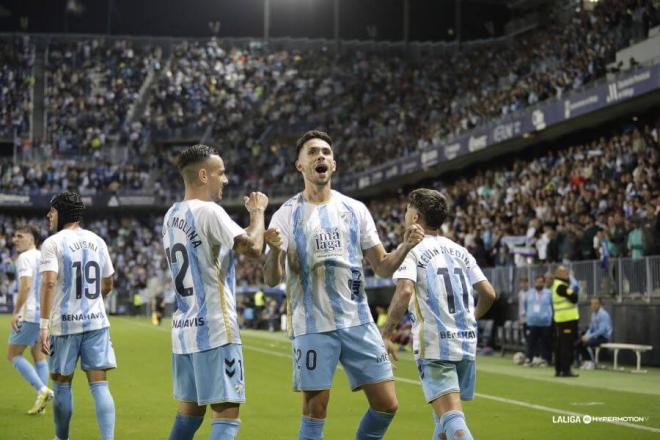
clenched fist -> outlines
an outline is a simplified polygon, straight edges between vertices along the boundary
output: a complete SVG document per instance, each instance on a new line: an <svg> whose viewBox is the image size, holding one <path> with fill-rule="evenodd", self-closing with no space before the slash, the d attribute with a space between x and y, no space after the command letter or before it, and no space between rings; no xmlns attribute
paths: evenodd
<svg viewBox="0 0 660 440"><path fill-rule="evenodd" d="M414 248L417 244L423 240L424 236L424 230L419 224L414 224L407 227L404 233L404 246L409 249Z"/></svg>
<svg viewBox="0 0 660 440"><path fill-rule="evenodd" d="M275 228L268 228L264 233L264 239L271 249L276 250L280 250L283 242L281 233L279 229Z"/></svg>
<svg viewBox="0 0 660 440"><path fill-rule="evenodd" d="M244 204L248 212L252 213L258 211L264 211L268 205L268 197L264 194L260 192L253 192L248 196L244 197Z"/></svg>

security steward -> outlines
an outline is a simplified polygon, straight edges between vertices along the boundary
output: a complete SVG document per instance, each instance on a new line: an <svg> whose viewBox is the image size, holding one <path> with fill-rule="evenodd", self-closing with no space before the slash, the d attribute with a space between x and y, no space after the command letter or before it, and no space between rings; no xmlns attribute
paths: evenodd
<svg viewBox="0 0 660 440"><path fill-rule="evenodd" d="M578 325L579 319L577 286L571 286L568 269L564 266L560 264L557 268L554 274L554 279L551 287L553 308L553 318L555 325L556 346L555 347L555 377L579 377L571 371L574 355L574 348L575 342L578 336Z"/></svg>

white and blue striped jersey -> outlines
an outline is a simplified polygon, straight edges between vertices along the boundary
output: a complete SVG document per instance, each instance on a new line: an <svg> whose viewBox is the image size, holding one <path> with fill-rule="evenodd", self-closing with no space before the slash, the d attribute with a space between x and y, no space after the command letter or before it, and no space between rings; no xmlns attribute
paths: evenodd
<svg viewBox="0 0 660 440"><path fill-rule="evenodd" d="M409 303L409 311L412 315L413 349L416 359L459 361L465 359L475 360L477 337L477 324L474 312L474 285L486 279L474 258L465 248L444 237L427 235L414 249L410 251L402 264L392 277L396 280L407 279L415 282L415 291Z"/></svg>
<svg viewBox="0 0 660 440"><path fill-rule="evenodd" d="M18 279L25 277L31 278L31 286L24 304L19 312L22 321L38 323L40 319L40 279L39 264L41 256L41 252L36 249L31 249L21 253L16 260L16 269Z"/></svg>
<svg viewBox="0 0 660 440"><path fill-rule="evenodd" d="M75 229L63 229L45 240L41 249L40 271L43 279L43 272L54 272L58 274L55 293L50 314L50 333L55 336L75 334L110 327L101 293L102 278L110 277L114 271L106 243L98 236L92 232L81 228Z"/></svg>
<svg viewBox="0 0 660 440"><path fill-rule="evenodd" d="M245 234L244 230L231 219L224 209L215 203L198 200L190 200L176 203L167 211L163 222L162 239L173 282L176 308L172 320L172 348L174 354L188 354L207 350L231 343L240 343L240 339L235 294L235 266L234 239L238 236Z"/></svg>
<svg viewBox="0 0 660 440"><path fill-rule="evenodd" d="M364 284L363 251L379 244L380 240L372 217L365 205L336 191L332 191L331 199L325 204L315 204L307 202L301 193L295 196L280 207L273 216L269 228L276 227L281 231L283 243L281 248L287 253L286 266L286 281L288 328L291 336L332 331L373 322L367 301Z"/></svg>

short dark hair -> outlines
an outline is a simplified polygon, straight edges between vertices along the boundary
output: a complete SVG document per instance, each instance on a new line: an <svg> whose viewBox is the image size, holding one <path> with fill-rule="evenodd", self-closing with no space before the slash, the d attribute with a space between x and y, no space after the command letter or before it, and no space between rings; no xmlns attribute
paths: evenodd
<svg viewBox="0 0 660 440"><path fill-rule="evenodd" d="M212 155L218 155L218 152L212 147L201 144L196 144L186 149L180 153L176 160L176 165L179 171L182 171L188 165L205 161Z"/></svg>
<svg viewBox="0 0 660 440"><path fill-rule="evenodd" d="M326 142L332 147L333 143L332 138L325 132L318 130L311 130L306 132L297 140L296 145L296 157L298 157L304 145L310 140L314 139L318 139L322 140Z"/></svg>
<svg viewBox="0 0 660 440"><path fill-rule="evenodd" d="M448 214L447 202L445 197L439 191L425 188L420 188L412 191L408 197L408 203L413 207L419 211L426 226L435 230L439 229L446 219Z"/></svg>
<svg viewBox="0 0 660 440"><path fill-rule="evenodd" d="M25 224L18 227L16 229L17 232L22 232L33 235L35 245L37 246L39 245L40 237L39 229L32 225Z"/></svg>

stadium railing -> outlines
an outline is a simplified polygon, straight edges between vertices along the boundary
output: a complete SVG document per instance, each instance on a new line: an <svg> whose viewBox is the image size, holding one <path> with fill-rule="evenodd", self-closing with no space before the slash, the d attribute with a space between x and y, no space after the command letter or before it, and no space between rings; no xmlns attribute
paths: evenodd
<svg viewBox="0 0 660 440"><path fill-rule="evenodd" d="M583 302L594 296L604 297L609 296L620 302L625 298L635 298L650 302L652 297L660 295L660 256L656 255L639 258L613 258L606 262L599 260L589 260L564 263L578 282L580 287L580 297ZM482 271L493 285L499 295L513 295L517 290L517 281L522 275L533 281L536 275L543 275L554 270L560 263L538 264L517 267L509 266L486 268Z"/></svg>

